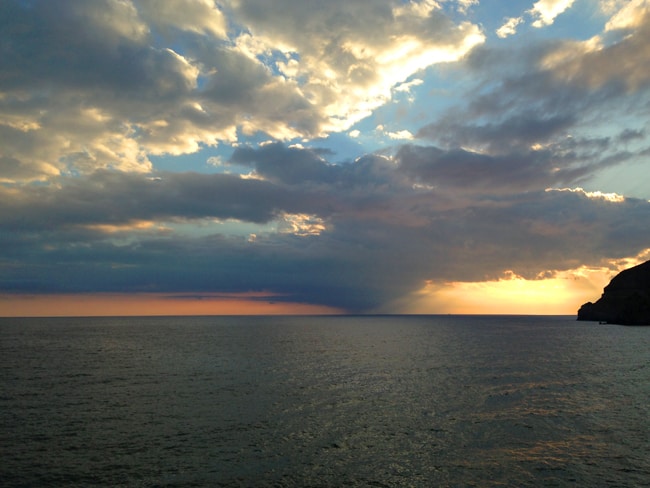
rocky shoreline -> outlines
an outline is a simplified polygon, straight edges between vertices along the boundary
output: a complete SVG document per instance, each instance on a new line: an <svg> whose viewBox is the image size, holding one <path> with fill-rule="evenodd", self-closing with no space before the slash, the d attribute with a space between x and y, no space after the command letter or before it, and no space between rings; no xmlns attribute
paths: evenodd
<svg viewBox="0 0 650 488"><path fill-rule="evenodd" d="M641 264L623 271L613 278L605 288L603 294L595 303L589 302L582 305L579 310L577 320L584 321L596 321L622 325L650 325L650 261Z"/></svg>

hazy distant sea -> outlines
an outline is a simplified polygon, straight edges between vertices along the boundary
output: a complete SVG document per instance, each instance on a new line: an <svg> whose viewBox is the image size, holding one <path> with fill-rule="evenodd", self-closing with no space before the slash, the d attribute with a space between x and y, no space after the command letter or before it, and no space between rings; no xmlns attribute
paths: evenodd
<svg viewBox="0 0 650 488"><path fill-rule="evenodd" d="M439 486L514 486L631 487L650 486L650 329L578 322L572 317L391 316L347 317L201 317L0 319L0 485L4 487L89 486L242 486L246 487Z"/></svg>

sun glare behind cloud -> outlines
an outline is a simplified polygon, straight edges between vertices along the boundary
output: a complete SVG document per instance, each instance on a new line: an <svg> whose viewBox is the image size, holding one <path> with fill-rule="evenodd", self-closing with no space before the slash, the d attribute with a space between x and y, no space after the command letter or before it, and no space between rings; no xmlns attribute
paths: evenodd
<svg viewBox="0 0 650 488"><path fill-rule="evenodd" d="M596 299L613 276L613 272L610 268L590 269L583 269L559 273L555 277L536 280L528 280L509 272L504 273L504 278L496 281L474 282L452 282L435 284L430 282L412 296L408 302L402 305L402 309L410 313L489 314L558 315L574 315L581 304Z"/></svg>

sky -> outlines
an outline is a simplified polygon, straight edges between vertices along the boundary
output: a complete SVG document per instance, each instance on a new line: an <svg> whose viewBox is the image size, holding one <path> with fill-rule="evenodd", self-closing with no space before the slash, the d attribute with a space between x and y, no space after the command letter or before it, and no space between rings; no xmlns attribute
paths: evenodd
<svg viewBox="0 0 650 488"><path fill-rule="evenodd" d="M0 315L80 315L350 313L467 313L574 314L585 301L595 301L615 273L650 257L650 0L164 0L5 0L0 3Z"/></svg>

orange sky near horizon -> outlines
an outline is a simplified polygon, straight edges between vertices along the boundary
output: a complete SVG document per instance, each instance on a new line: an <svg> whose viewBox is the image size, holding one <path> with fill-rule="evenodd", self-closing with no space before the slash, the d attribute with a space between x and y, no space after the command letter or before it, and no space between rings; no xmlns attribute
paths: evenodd
<svg viewBox="0 0 650 488"><path fill-rule="evenodd" d="M539 315L573 315L584 302L597 300L614 273L610 268L572 270L549 279L527 280L507 272L502 280L468 283L463 282L441 283L429 283L409 296L369 313L434 314L516 314ZM344 314L348 311L322 305L291 302L279 300L277 295L260 292L211 295L173 294L112 294L0 295L0 316L8 317L31 316L136 316L159 315L309 315Z"/></svg>
<svg viewBox="0 0 650 488"><path fill-rule="evenodd" d="M648 249L637 256L606 262L600 267L590 267L582 266L574 269L552 273L552 277L541 279L525 279L510 271L505 271L501 279L493 281L473 282L426 283L424 287L393 305L415 313L484 314L547 315L575 315L582 304L597 301L601 296L605 287L620 271L642 263L648 259Z"/></svg>
<svg viewBox="0 0 650 488"><path fill-rule="evenodd" d="M448 283L444 285L428 285L411 297L410 308L413 313L425 313L429 310L436 310L436 313L461 314L556 315L575 315L582 304L599 298L606 283L606 280L599 289L595 284L578 283L562 278L539 280L527 280L516 278L490 282L465 283L461 282Z"/></svg>
<svg viewBox="0 0 650 488"><path fill-rule="evenodd" d="M0 295L0 316L7 317L88 316L148 316L159 315L163 316L180 315L306 315L339 314L344 312L335 308L319 305L274 301L272 296L265 299L260 297L240 295L232 296L183 296L164 294L59 294L55 295Z"/></svg>

